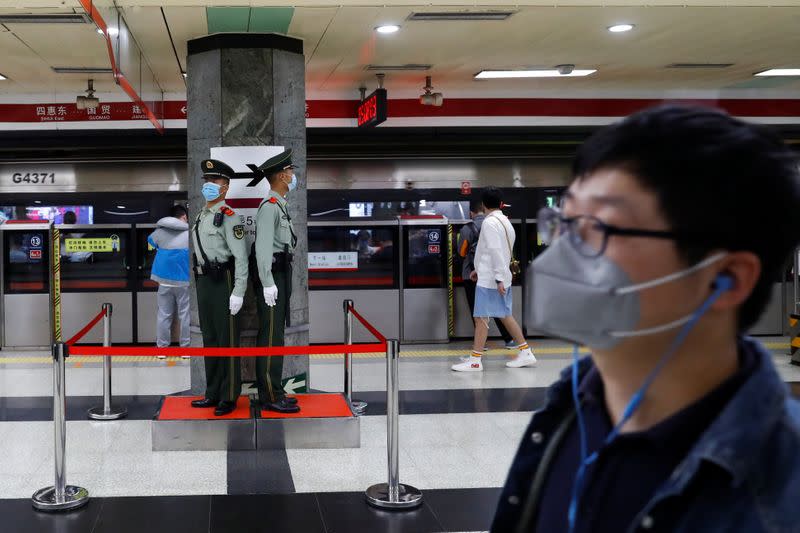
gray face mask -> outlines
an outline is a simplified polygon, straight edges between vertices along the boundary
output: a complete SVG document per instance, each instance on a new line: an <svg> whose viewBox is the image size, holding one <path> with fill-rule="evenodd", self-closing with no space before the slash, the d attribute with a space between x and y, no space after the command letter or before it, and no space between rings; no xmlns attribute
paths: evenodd
<svg viewBox="0 0 800 533"><path fill-rule="evenodd" d="M634 285L626 273L615 263L604 256L589 259L580 254L568 238L557 238L532 264L528 275L526 291L527 302L532 302L526 307L525 322L528 329L581 344L596 349L609 349L620 343L625 338L653 334L676 328L691 320L691 314L668 323L645 329L635 330L640 318L639 291L674 281L706 267L727 255L725 251L711 256L687 269L656 279Z"/></svg>

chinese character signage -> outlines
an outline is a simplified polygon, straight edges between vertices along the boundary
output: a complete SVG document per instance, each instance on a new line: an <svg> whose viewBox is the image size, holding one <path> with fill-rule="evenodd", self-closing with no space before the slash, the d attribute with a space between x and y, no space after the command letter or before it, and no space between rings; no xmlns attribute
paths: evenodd
<svg viewBox="0 0 800 533"><path fill-rule="evenodd" d="M119 251L119 239L110 238L69 238L65 239L65 250L67 253L86 252L108 252Z"/></svg>
<svg viewBox="0 0 800 533"><path fill-rule="evenodd" d="M309 271L354 271L358 270L358 252L309 252L308 256L309 266Z"/></svg>

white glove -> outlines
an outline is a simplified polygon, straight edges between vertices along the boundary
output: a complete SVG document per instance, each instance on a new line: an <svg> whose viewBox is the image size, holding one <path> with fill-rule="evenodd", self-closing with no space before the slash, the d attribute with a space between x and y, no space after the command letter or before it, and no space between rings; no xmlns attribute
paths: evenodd
<svg viewBox="0 0 800 533"><path fill-rule="evenodd" d="M263 294L265 302L269 307L275 306L277 301L278 291L277 287L274 285L272 286L263 288Z"/></svg>
<svg viewBox="0 0 800 533"><path fill-rule="evenodd" d="M243 303L243 297L241 297L231 294L229 301L229 308L231 315L235 315L241 310Z"/></svg>

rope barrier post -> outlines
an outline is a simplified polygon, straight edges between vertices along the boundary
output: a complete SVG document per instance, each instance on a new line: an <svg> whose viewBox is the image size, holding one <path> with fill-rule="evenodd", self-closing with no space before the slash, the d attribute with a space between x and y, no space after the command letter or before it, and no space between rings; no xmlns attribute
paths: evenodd
<svg viewBox="0 0 800 533"><path fill-rule="evenodd" d="M65 360L68 355L68 346L61 342L57 342L52 346L53 364L53 408L55 447L55 485L38 490L32 497L32 504L35 509L43 511L64 511L78 508L88 503L89 497L88 491L84 488L66 484L66 421Z"/></svg>
<svg viewBox="0 0 800 533"><path fill-rule="evenodd" d="M377 484L369 487L365 493L367 501L372 506L383 509L396 510L413 509L422 504L423 498L421 491L414 487L399 483L399 385L398 381L399 371L399 342L395 340L387 340L386 346L387 362L387 444L388 466L388 483Z"/></svg>
<svg viewBox="0 0 800 533"><path fill-rule="evenodd" d="M365 401L353 400L352 395L352 353L344 353L344 393L353 411L356 416L362 416L365 412L368 405ZM354 306L353 300L348 299L343 301L344 313L344 344L348 345L352 345L352 335L353 317L351 310Z"/></svg>
<svg viewBox="0 0 800 533"><path fill-rule="evenodd" d="M88 418L96 420L115 420L127 416L127 409L124 407L114 407L111 405L112 395L112 366L111 357L107 355L103 357L103 407L93 407L88 410ZM112 304L108 303L102 304L103 312L103 347L111 347L111 319L113 308Z"/></svg>

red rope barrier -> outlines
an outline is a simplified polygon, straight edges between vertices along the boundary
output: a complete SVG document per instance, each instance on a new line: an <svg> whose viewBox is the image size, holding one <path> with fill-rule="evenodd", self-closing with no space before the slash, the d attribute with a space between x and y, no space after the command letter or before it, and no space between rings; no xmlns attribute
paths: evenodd
<svg viewBox="0 0 800 533"><path fill-rule="evenodd" d="M279 356L325 354L362 353L385 352L386 348L386 343L372 343L372 344L296 346L232 348L173 347L161 348L130 346L115 346L111 347L95 346L78 346L70 347L69 356L189 356L222 357Z"/></svg>
<svg viewBox="0 0 800 533"><path fill-rule="evenodd" d="M373 326L360 315L353 306L349 306L349 310L361 323L378 341L382 343L386 343L386 338Z"/></svg>
<svg viewBox="0 0 800 533"><path fill-rule="evenodd" d="M104 317L106 313L106 309L104 307L98 315L83 328L65 343L69 346L72 346L82 338Z"/></svg>

